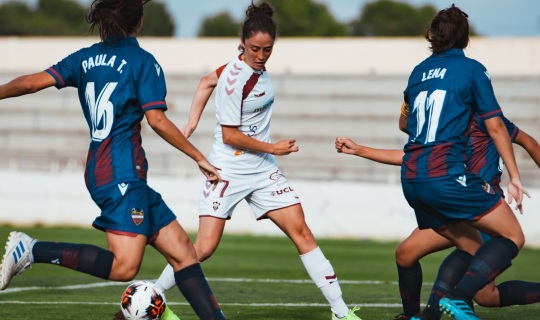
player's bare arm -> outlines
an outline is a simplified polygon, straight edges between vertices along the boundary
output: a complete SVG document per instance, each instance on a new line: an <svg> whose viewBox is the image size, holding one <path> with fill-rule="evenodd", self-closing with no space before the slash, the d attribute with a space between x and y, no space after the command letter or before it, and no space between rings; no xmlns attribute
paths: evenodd
<svg viewBox="0 0 540 320"><path fill-rule="evenodd" d="M250 151L261 152L277 155L287 155L293 152L297 152L300 148L295 145L296 139L287 139L272 143L263 142L247 136L241 132L235 127L230 127L222 126L223 139L223 143L227 144L236 148Z"/></svg>
<svg viewBox="0 0 540 320"><path fill-rule="evenodd" d="M399 166L402 164L402 160L404 153L402 150L394 149L378 149L356 144L353 140L345 137L337 137L335 142L337 153L342 153L354 155L370 160L384 164L394 165Z"/></svg>
<svg viewBox="0 0 540 320"><path fill-rule="evenodd" d="M508 191L509 195L508 202L510 205L514 199L516 202L516 207L522 214L522 207L523 193L530 197L529 193L522 186L511 141L504 123L500 117L494 117L484 121L488 132L494 143L500 156L503 160L510 176L510 181L508 187Z"/></svg>
<svg viewBox="0 0 540 320"><path fill-rule="evenodd" d="M399 129L404 132L405 132L407 124L407 120L409 115L409 110L410 112L409 105L405 102L403 102L401 108L401 113L399 119Z"/></svg>
<svg viewBox="0 0 540 320"><path fill-rule="evenodd" d="M145 115L148 123L155 132L171 145L181 151L198 163L200 169L210 182L219 182L221 178L215 167L210 164L202 153L186 138L175 124L171 122L169 118L165 114L163 110L159 109L153 109L146 112Z"/></svg>
<svg viewBox="0 0 540 320"><path fill-rule="evenodd" d="M18 77L7 83L3 85L0 85L0 99L2 99L24 95L34 93L41 90L55 85L56 81L51 75L44 71L38 73L26 75Z"/></svg>
<svg viewBox="0 0 540 320"><path fill-rule="evenodd" d="M201 78L198 86L195 92L191 105L188 122L181 130L185 137L188 139L195 130L197 126L203 111L213 91L217 84L218 80L218 74L214 71L205 76Z"/></svg>
<svg viewBox="0 0 540 320"><path fill-rule="evenodd" d="M522 130L521 129L515 139L515 143L519 145L524 148L534 161L540 169L540 146L538 142L538 141Z"/></svg>

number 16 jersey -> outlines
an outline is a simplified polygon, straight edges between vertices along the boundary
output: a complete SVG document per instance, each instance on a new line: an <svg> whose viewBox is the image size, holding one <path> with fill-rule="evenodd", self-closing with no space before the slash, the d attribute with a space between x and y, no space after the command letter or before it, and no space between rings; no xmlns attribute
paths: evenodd
<svg viewBox="0 0 540 320"><path fill-rule="evenodd" d="M142 145L141 130L141 122L145 111L157 108L166 110L166 86L163 72L160 66L152 55L140 47L136 38L130 37L121 40L112 45L98 43L71 54L46 71L56 79L56 88L76 87L85 118L90 130L90 144L86 164L85 179L88 190L93 193L113 184L146 179L148 165Z"/></svg>

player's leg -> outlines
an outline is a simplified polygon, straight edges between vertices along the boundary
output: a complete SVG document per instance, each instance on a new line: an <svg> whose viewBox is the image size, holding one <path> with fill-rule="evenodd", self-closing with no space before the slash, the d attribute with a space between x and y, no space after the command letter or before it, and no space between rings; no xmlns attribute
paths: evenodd
<svg viewBox="0 0 540 320"><path fill-rule="evenodd" d="M479 305L485 307L499 307L500 304L499 291L494 281L492 281L477 292L473 300Z"/></svg>
<svg viewBox="0 0 540 320"><path fill-rule="evenodd" d="M225 319L221 310L204 275L201 267L197 260L196 254L191 241L186 233L179 223L175 220L165 227L161 229L158 236L152 245L166 257L174 272L174 278L176 284L186 299L190 304L200 319Z"/></svg>
<svg viewBox="0 0 540 320"><path fill-rule="evenodd" d="M469 223L472 225L491 235L493 238L485 243L475 254L466 273L453 290L444 298L440 300L441 307L450 313L459 311L467 309L458 307L464 302L470 305L473 298L479 290L485 286L510 266L512 261L524 244L524 236L521 227L509 206L502 199L498 206L488 213L477 220Z"/></svg>
<svg viewBox="0 0 540 320"><path fill-rule="evenodd" d="M206 179L201 180L201 197L199 201L199 212L201 213L199 219L199 227L195 244L195 253L199 262L202 262L211 256L219 244L226 221L232 213L235 207L237 202L244 198L241 195L247 191L235 189L236 186L242 186L242 183L228 182L235 181L234 177L222 172L222 177L226 182L220 184L214 189L212 184L207 183ZM176 285L173 268L168 264L162 272L155 284L165 291L169 290ZM231 199L230 193L231 189L233 195ZM216 204L216 210L213 209Z"/></svg>
<svg viewBox="0 0 540 320"><path fill-rule="evenodd" d="M527 282L516 280L510 280L497 285L491 294L491 299L492 303L487 307L503 307L515 305L525 305L540 302L540 283ZM494 305L496 301L499 305ZM478 297L478 293L474 298Z"/></svg>
<svg viewBox="0 0 540 320"><path fill-rule="evenodd" d="M152 190L149 190L150 196L150 208L152 224L156 229L151 230L151 234L156 235L151 238L150 244L164 255L174 272L173 274L175 283L200 319L225 319L200 266L192 243L188 235L177 220L175 216L162 199L160 195Z"/></svg>
<svg viewBox="0 0 540 320"><path fill-rule="evenodd" d="M306 224L302 207L299 203L285 208L275 210L268 212L266 216L272 220L292 241L295 245L302 261L309 275L328 301L331 307L333 315L332 319L359 319L355 314L358 308L349 309L342 298L342 292L335 272L331 264L326 258L321 250L318 246L310 229Z"/></svg>
<svg viewBox="0 0 540 320"><path fill-rule="evenodd" d="M206 216L200 218L199 230L197 234L197 238L194 246L197 259L201 262L209 258L216 249L219 244L225 225L225 220ZM174 271L172 266L169 263L164 269L156 282L156 285L165 291L170 289L176 285L174 277Z"/></svg>
<svg viewBox="0 0 540 320"><path fill-rule="evenodd" d="M199 226L194 246L197 257L201 263L211 257L217 248L220 242L224 230L226 219L209 216L201 216L199 220Z"/></svg>
<svg viewBox="0 0 540 320"><path fill-rule="evenodd" d="M93 245L57 242L38 241L21 232L13 231L9 236L6 245L6 250L0 268L0 290L4 290L9 284L13 277L21 273L27 268L36 263L43 263L57 265L98 277L107 280L107 279L116 280L110 278L111 272L115 258L113 252L101 248Z"/></svg>
<svg viewBox="0 0 540 320"><path fill-rule="evenodd" d="M423 319L439 319L442 313L439 308L439 302L442 296L451 291L458 282L462 278L468 267L474 253L482 245L482 239L478 231L464 223L459 223L454 225L449 225L445 228L441 229L437 229L437 233L443 236L452 242L456 244L456 249L449 254L441 264L436 278L427 301L426 308L420 313L411 318L412 320Z"/></svg>
<svg viewBox="0 0 540 320"><path fill-rule="evenodd" d="M146 243L146 236L130 230L136 230L134 221L128 213L135 207L144 208L146 201L146 183L130 183L128 188L120 190L116 185L92 194L92 198L101 209L101 215L93 222L96 228L106 231L109 251L92 245L57 242L35 241L23 233L15 232L11 233L6 246L7 250L0 271L0 288L5 289L14 275L18 274L33 263L48 263L62 266L104 279L127 281L133 278L136 274L140 265ZM145 227L144 218L141 223Z"/></svg>
<svg viewBox="0 0 540 320"><path fill-rule="evenodd" d="M454 246L451 242L431 229L423 229L415 228L411 234L404 240L400 243L396 249L396 262L398 273L398 282L403 309L403 313L395 318L398 319L408 319L420 312L420 300L423 277L422 276L422 269L419 260L423 257L431 253L443 250Z"/></svg>
<svg viewBox="0 0 540 320"><path fill-rule="evenodd" d="M463 275L469 264L472 255L482 243L482 238L477 230L463 223L456 223L451 221L451 213L460 210L461 205L462 191L459 187L460 185L450 178L449 181L441 180L431 182L414 182L402 181L403 192L409 204L414 208L418 226L422 228L431 228L456 245L457 249L451 252L441 265L427 302L426 308L421 312L410 319L439 319L441 315L439 308L439 300L441 296L453 288ZM437 193L431 192L434 190L441 191Z"/></svg>

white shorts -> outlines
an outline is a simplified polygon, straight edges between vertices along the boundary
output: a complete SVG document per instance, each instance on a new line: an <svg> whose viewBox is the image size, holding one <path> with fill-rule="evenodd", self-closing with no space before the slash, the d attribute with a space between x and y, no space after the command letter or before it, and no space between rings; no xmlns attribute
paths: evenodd
<svg viewBox="0 0 540 320"><path fill-rule="evenodd" d="M266 218L266 214L270 211L288 207L300 203L299 197L279 169L276 166L274 169L260 173L250 174L232 174L220 170L220 175L223 181L218 184L216 188L212 190L213 185L204 179L201 194L200 193L199 216L210 216L223 219L230 219L236 206L241 200L245 199L253 211L254 215L257 220Z"/></svg>

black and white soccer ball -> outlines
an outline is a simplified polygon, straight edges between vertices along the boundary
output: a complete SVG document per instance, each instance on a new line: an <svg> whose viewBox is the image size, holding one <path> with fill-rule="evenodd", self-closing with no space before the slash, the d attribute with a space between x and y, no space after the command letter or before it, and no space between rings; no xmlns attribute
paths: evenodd
<svg viewBox="0 0 540 320"><path fill-rule="evenodd" d="M133 319L137 320L150 319L160 319L165 310L166 304L166 299L163 291L153 283L148 281L136 281L128 286L122 294L121 303L121 309L123 314L126 319Z"/></svg>

